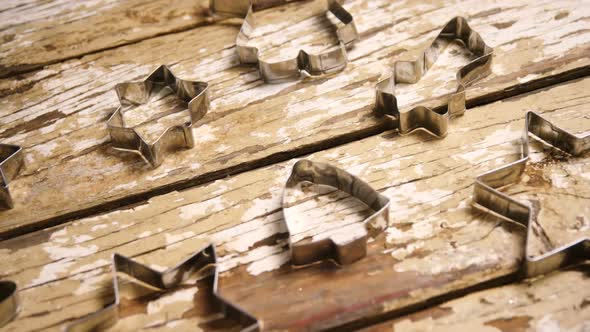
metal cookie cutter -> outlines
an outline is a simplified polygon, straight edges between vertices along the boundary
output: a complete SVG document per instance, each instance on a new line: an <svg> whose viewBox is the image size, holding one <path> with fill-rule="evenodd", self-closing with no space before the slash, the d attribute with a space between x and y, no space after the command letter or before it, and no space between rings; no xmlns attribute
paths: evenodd
<svg viewBox="0 0 590 332"><path fill-rule="evenodd" d="M298 184L305 182L331 186L347 193L359 199L376 212L363 221L366 232L357 236L353 239L341 239L333 236L319 241L315 241L306 239L297 243L293 243L290 236L291 261L295 265L303 265L326 259L333 259L339 264L350 264L366 256L366 247L368 236L374 236L385 229L389 223L389 209L390 199L382 195L361 179L341 169L327 164L314 162L307 160L299 160L293 167L292 172L287 181L283 197L283 209L285 221L290 234L292 234L292 229L286 211L290 207L298 203L289 200L290 195L288 191L297 188Z"/></svg>
<svg viewBox="0 0 590 332"><path fill-rule="evenodd" d="M263 79L266 83L277 83L295 80L304 72L311 76L317 76L341 72L347 66L347 51L358 38L358 33L352 15L342 7L337 0L321 0L325 10L331 12L343 25L336 30L339 42L339 48L324 51L318 54L311 54L302 50L293 58L275 62L270 62L260 59L259 49L248 45L255 28L254 11L260 7L269 7L289 1L282 0L274 1L274 3L255 7L257 0L252 3L247 0L210 0L210 7L213 12L224 15L245 17L244 21L236 40L236 46L240 62L244 64L258 64L259 70Z"/></svg>
<svg viewBox="0 0 590 332"><path fill-rule="evenodd" d="M214 268L212 286L213 296L220 306L225 317L230 317L237 320L246 327L240 330L244 332L258 331L262 328L258 320L236 305L223 298L218 292L218 285L219 273L216 265L217 259L214 244L209 244L174 267L162 272L157 271L145 265L119 254L114 254L112 260L113 285L116 301L103 309L80 319L65 328L66 332L79 332L103 330L116 324L119 317L118 307L120 302L119 285L117 273L124 273L150 286L164 290L169 289L178 285L187 279L194 273L210 266Z"/></svg>
<svg viewBox="0 0 590 332"><path fill-rule="evenodd" d="M399 130L400 134L406 134L418 129L423 129L438 137L446 137L449 118L463 114L465 110L465 88L475 81L490 73L493 53L493 49L487 45L479 34L470 28L465 17L455 17L447 23L432 43L416 61L399 61L395 62L392 76L379 82L376 87L376 95L375 112L390 119L393 127ZM456 91L448 96L448 102L446 106L440 109L433 109L423 106L418 106L408 111L400 112L394 92L396 83L403 83L412 84L418 82L437 60L441 50L440 39L460 40L466 48L479 57L457 71L456 77L458 85Z"/></svg>
<svg viewBox="0 0 590 332"><path fill-rule="evenodd" d="M0 281L0 327L4 326L13 319L17 315L19 308L17 292L17 286L14 282L10 281Z"/></svg>
<svg viewBox="0 0 590 332"><path fill-rule="evenodd" d="M139 153L144 159L154 167L158 166L162 163L164 154L168 150L178 147L194 148L194 139L191 127L207 113L209 106L207 93L208 83L184 80L176 77L167 66L161 65L142 81L136 82L128 82L117 84L115 88L121 105L110 117L107 124L113 146L117 149ZM149 143L133 128L125 126L122 108L128 105L135 105L147 103L152 93L158 88L170 88L179 99L186 102L190 115L190 121L183 124L168 127L153 143Z"/></svg>
<svg viewBox="0 0 590 332"><path fill-rule="evenodd" d="M12 209L14 205L9 190L9 184L18 174L24 166L24 159L21 146L6 144L0 144L0 210Z"/></svg>
<svg viewBox="0 0 590 332"><path fill-rule="evenodd" d="M526 248L528 241L533 235L533 214L530 206L514 199L498 190L498 188L517 182L525 170L526 164L529 159L529 131L543 141L574 156L580 155L590 150L590 134L578 137L556 126L536 113L529 111L526 115L525 127L521 155L521 159L481 175L475 179L473 202L476 207L482 207L503 217L521 224L527 228L525 244L525 258L522 268L525 277L532 277L547 273L580 259L590 259L590 238L583 238L576 241L556 248L542 255L536 257L530 256Z"/></svg>

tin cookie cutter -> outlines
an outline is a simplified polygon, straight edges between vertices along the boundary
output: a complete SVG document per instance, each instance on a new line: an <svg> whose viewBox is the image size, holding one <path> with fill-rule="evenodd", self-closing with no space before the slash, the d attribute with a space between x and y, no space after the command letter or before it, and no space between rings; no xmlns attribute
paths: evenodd
<svg viewBox="0 0 590 332"><path fill-rule="evenodd" d="M522 268L523 273L525 277L533 277L544 274L569 264L579 259L590 259L590 238L583 238L568 244L560 246L546 253L536 257L530 256L527 250L529 240L533 235L533 215L531 207L501 192L499 188L519 181L525 169L529 156L529 131L543 141L572 155L577 156L590 151L590 134L579 136L574 135L556 126L536 113L529 111L526 115L524 134L522 138L522 147L520 159L506 165L483 174L477 177L474 186L473 202L475 207L490 211L506 219L519 223L527 228L525 243L525 257Z"/></svg>
<svg viewBox="0 0 590 332"><path fill-rule="evenodd" d="M462 17L455 17L447 23L432 43L421 55L416 61L395 61L392 76L379 82L376 86L376 101L374 110L378 115L387 117L391 122L392 127L399 130L400 134L406 134L418 129L423 129L438 137L443 137L447 135L449 118L464 114L466 108L465 103L466 99L465 88L475 81L487 75L491 72L493 49L486 44L480 35L469 26L466 19ZM436 61L440 53L440 43L443 39L458 40L462 42L466 48L478 57L463 67L457 72L456 79L458 84L456 92L449 95L447 105L441 108L433 109L423 106L417 106L408 111L400 112L394 92L396 83L403 83L412 84L417 83Z"/></svg>
<svg viewBox="0 0 590 332"><path fill-rule="evenodd" d="M240 331L246 332L259 331L261 326L257 319L236 305L221 296L218 291L219 272L216 264L217 258L214 244L209 244L177 265L162 272L157 271L128 257L115 253L112 258L113 285L115 296L115 301L104 309L79 319L65 328L66 332L81 332L103 330L116 324L119 317L118 307L120 303L119 283L117 273L124 273L145 284L163 290L173 288L189 278L191 274L211 266L214 268L212 286L212 293L215 299L222 308L224 317L230 317L240 321L246 327Z"/></svg>
<svg viewBox="0 0 590 332"><path fill-rule="evenodd" d="M24 165L24 158L21 146L6 144L0 144L0 210L12 209L14 205L9 189L9 184L20 172Z"/></svg>
<svg viewBox="0 0 590 332"><path fill-rule="evenodd" d="M14 282L10 281L0 281L0 327L4 326L12 320L17 314L19 310L19 304L17 292L17 286Z"/></svg>
<svg viewBox="0 0 590 332"><path fill-rule="evenodd" d="M352 263L366 256L366 250L367 240L369 236L373 237L389 226L389 211L390 199L379 193L361 179L339 168L326 164L304 160L300 160L293 166L291 174L287 181L282 201L284 217L289 233L292 265L304 265L327 259L331 259L342 265ZM327 185L338 189L351 195L363 202L375 212L362 222L365 226L365 233L357 234L353 239L334 236L318 241L306 239L293 244L292 240L293 228L290 224L287 210L298 203L291 200L290 190L297 190L298 185L304 182L310 182L316 184Z"/></svg>
<svg viewBox="0 0 590 332"><path fill-rule="evenodd" d="M136 152L153 167L157 167L162 163L165 152L173 148L179 147L194 148L194 138L191 127L206 114L209 108L209 100L207 94L208 84L204 82L183 80L175 76L166 65L161 65L142 81L136 82L128 82L117 84L115 88L121 105L111 116L106 123L111 139L113 147L119 150ZM126 127L122 110L123 106L143 104L147 103L152 94L156 88L170 88L178 98L187 104L190 115L190 121L183 124L168 127L153 143L148 143L133 127Z"/></svg>
<svg viewBox="0 0 590 332"><path fill-rule="evenodd" d="M280 0L259 6L255 6L258 1L251 2L247 0L210 0L210 7L213 12L223 15L245 17L239 33L236 39L236 46L240 62L244 64L257 64L262 78L267 83L279 83L298 79L303 71L311 76L319 76L336 73L344 70L348 62L347 51L359 37L352 15L336 0L321 0L326 12L331 12L343 25L336 30L339 43L339 47L316 54L310 53L300 50L295 57L277 62L270 62L261 59L259 49L248 45L256 26L254 15L255 9L271 7L281 3L286 3L291 1Z"/></svg>

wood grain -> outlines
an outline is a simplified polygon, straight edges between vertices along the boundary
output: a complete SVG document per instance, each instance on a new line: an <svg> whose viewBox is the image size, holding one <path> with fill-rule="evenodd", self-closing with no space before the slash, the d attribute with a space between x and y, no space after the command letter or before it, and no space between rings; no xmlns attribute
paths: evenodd
<svg viewBox="0 0 590 332"><path fill-rule="evenodd" d="M590 327L590 308L588 304L590 297L590 278L587 272L590 267L586 264L565 272L555 273L532 282L522 283L496 288L472 294L462 298L442 304L436 307L362 330L364 332L392 331L399 332L422 331L460 331L467 330L491 332L504 331L542 331L547 329L558 331L587 331Z"/></svg>
<svg viewBox="0 0 590 332"><path fill-rule="evenodd" d="M531 109L543 114L560 126L577 133L589 130L590 79L582 79L529 94L474 108L451 124L449 136L441 141L420 133L400 137L390 132L309 155L309 159L333 164L359 176L392 200L392 224L385 232L371 240L366 258L351 265L339 267L327 262L297 269L289 266L288 238L281 210L281 194L294 159L186 190L154 197L145 203L0 242L0 260L4 263L1 278L14 280L20 285L23 308L17 319L5 327L6 331L56 330L71 320L99 309L111 298L109 258L115 252L134 257L157 268L170 267L211 240L219 247L222 274L220 288L223 295L262 319L268 330L301 329L317 330L328 328L359 326L453 297L478 287L507 282L515 278L524 250L524 229L470 207L473 179L478 174L518 158L518 141L523 129L525 112ZM532 161L526 173L545 180L539 204L552 207L556 212L540 215L539 225L552 224L555 230L548 233L555 245L560 245L580 222L588 223L590 158L565 158L557 151L537 142L532 145ZM154 294L132 288L122 307L123 318L112 330L236 329L235 323L220 321L215 309L207 306L207 292L194 280L166 294ZM352 223L362 220L364 209L342 195L309 193L314 200L307 200L301 222L309 223L306 236L326 236L343 218ZM525 177L518 193L525 200L540 191ZM580 198L561 205L556 202L569 194ZM568 292L572 302L586 295ZM563 169L573 169L567 180L562 179Z"/></svg>
<svg viewBox="0 0 590 332"><path fill-rule="evenodd" d="M347 2L347 7L355 17L362 39L349 54L351 62L345 71L332 77L273 85L263 84L254 68L238 65L234 44L239 22L206 26L143 41L50 66L45 69L0 82L0 140L21 145L26 149L26 170L10 185L16 208L0 214L0 237L6 238L63 222L75 217L86 216L127 204L142 202L155 195L192 186L378 133L386 129L385 124L371 113L375 82L387 75L394 61L401 57L412 57L428 45L443 24L455 15L463 15L496 51L492 75L468 90L468 104L473 106L588 74L590 30L586 29L590 6L580 6L577 1L544 1L535 3L507 1L482 4L476 1L438 2L405 1L401 2L356 0ZM168 63L182 77L208 81L211 85L212 109L207 117L196 126L197 148L173 153L159 169L151 170L136 156L113 151L109 144L105 121L118 105L113 87L116 83L141 78L159 63ZM265 24L256 42L266 45L270 57L296 51L303 46L327 45L325 19L306 18L305 6L293 5L288 20L275 18L278 22ZM399 87L398 98L402 107L423 103L431 106L444 105L444 95L455 88L453 80L456 69L468 60L458 45L452 44L431 71L419 84ZM164 107L151 117L136 111L139 124L146 120L147 134L161 131L171 109ZM272 48L281 48L280 54L273 54Z"/></svg>
<svg viewBox="0 0 590 332"><path fill-rule="evenodd" d="M136 42L156 36L190 29L207 23L208 0L190 1L140 1L136 0L118 1L97 0L72 3L66 0L43 1L39 0L3 2L0 6L0 30L3 42L0 46L0 78L39 68L43 66L111 48Z"/></svg>

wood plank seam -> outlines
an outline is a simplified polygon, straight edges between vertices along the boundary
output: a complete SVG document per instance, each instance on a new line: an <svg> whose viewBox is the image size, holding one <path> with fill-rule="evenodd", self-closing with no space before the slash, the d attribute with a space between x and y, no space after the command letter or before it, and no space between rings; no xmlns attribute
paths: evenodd
<svg viewBox="0 0 590 332"><path fill-rule="evenodd" d="M130 206L147 202L150 198L174 191L179 191L206 184L230 176L235 176L259 168L265 167L288 160L353 142L381 134L391 129L388 123L381 123L381 125L354 133L333 138L313 146L305 146L294 149L273 154L248 164L241 164L218 171L203 174L197 177L178 182L152 190L124 197L124 198L89 208L76 211L45 220L41 223L22 227L10 231L0 232L0 240L5 240L31 233L42 229L56 226L76 219L83 218ZM471 102L467 102L467 109L483 106L497 101L548 89L554 86L571 81L590 75L590 66L581 72L576 69L559 76L564 80L558 78L549 80L541 79L533 81L525 86L517 85L500 95L496 93L480 97Z"/></svg>

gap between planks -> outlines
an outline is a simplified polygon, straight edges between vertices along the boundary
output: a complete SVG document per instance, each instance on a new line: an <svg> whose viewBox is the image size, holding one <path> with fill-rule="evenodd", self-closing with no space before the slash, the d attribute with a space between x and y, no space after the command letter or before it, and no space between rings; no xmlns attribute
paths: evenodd
<svg viewBox="0 0 590 332"><path fill-rule="evenodd" d="M85 218L123 208L127 208L140 204L146 203L150 198L174 191L180 191L253 170L307 155L316 152L336 147L377 135L381 134L390 129L385 122L381 125L364 129L360 131L324 140L317 144L301 146L295 149L275 153L263 158L240 164L227 168L203 174L194 178L174 183L141 193L130 195L120 199L86 209L79 210L48 219L42 223L30 224L0 233L0 241L13 238L44 229L60 225L76 219ZM467 109L481 106L509 98L545 90L557 85L564 84L590 75L590 67L583 67L564 72L560 74L528 82L503 90L478 97L467 101Z"/></svg>
<svg viewBox="0 0 590 332"><path fill-rule="evenodd" d="M276 162L327 148L374 135L385 130L382 124L371 124L340 133L335 137L322 138L319 142L310 140L306 141L304 145L292 146L287 150L269 153L258 159L251 158L239 164L230 164L221 168L210 169L198 174L186 174L183 178L175 175L170 182L164 183L157 187L147 187L148 189L141 192L133 190L122 195L118 195L107 201L97 199L97 205L89 207L82 204L79 208L64 209L61 215L55 216L55 212L47 213L46 217L39 215L39 220L27 225L22 224L13 230L12 236L62 223L77 217L92 215L122 206L139 203L155 195L175 190L179 190L210 182L216 179L254 169L266 165L270 165ZM520 77L512 78L510 84L501 88L490 89L482 96L468 99L468 106L479 105L506 98L512 95L516 95L550 86L556 83L588 75L588 66L581 66L575 69L562 71L558 74L540 79L532 79L537 73L538 69L531 68L528 72L535 72L524 79L528 83L522 83ZM365 105L357 110L370 117L370 105ZM323 127L319 132L332 129ZM382 32L379 30L375 32L368 31L365 33L373 33ZM22 227L22 231L18 231L18 227ZM544 63L540 62L537 67ZM6 233L12 232L9 229ZM572 68L569 64L567 68Z"/></svg>

